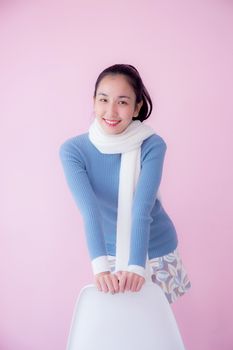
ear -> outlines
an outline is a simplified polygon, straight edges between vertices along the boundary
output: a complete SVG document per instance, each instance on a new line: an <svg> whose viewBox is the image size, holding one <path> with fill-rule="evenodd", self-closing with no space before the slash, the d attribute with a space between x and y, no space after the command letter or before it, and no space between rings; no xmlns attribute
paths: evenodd
<svg viewBox="0 0 233 350"><path fill-rule="evenodd" d="M138 103L137 104L136 108L137 114L138 114L143 104L143 100Z"/></svg>

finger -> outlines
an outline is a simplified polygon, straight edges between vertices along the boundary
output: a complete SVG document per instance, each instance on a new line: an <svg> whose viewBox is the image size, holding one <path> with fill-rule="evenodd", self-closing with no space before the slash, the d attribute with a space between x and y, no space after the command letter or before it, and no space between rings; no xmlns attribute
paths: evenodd
<svg viewBox="0 0 233 350"><path fill-rule="evenodd" d="M102 291L102 288L100 282L98 278L96 278L95 281L96 286L99 291Z"/></svg>
<svg viewBox="0 0 233 350"><path fill-rule="evenodd" d="M138 292L141 288L143 285L145 281L145 279L143 278L141 279L140 279L136 288L136 292Z"/></svg>
<svg viewBox="0 0 233 350"><path fill-rule="evenodd" d="M118 272L114 273L114 274L119 281L120 277L120 276Z"/></svg>
<svg viewBox="0 0 233 350"><path fill-rule="evenodd" d="M125 291L125 287L127 276L128 275L124 273L123 272L119 281L119 284L120 292L124 292Z"/></svg>
<svg viewBox="0 0 233 350"><path fill-rule="evenodd" d="M133 277L133 274L132 273L128 273L127 275L127 279L125 288L128 292L131 288L132 281Z"/></svg>
<svg viewBox="0 0 233 350"><path fill-rule="evenodd" d="M131 291L135 292L139 283L140 283L140 281L139 277L135 276L132 281L131 287Z"/></svg>
<svg viewBox="0 0 233 350"><path fill-rule="evenodd" d="M115 292L114 289L112 280L112 276L110 273L109 275L105 275L105 281L107 285L108 289L109 292L113 293Z"/></svg>
<svg viewBox="0 0 233 350"><path fill-rule="evenodd" d="M105 280L105 276L107 275L104 275L100 276L99 280L100 282L102 291L106 293L108 292L108 288L107 284Z"/></svg>
<svg viewBox="0 0 233 350"><path fill-rule="evenodd" d="M113 274L112 276L112 280L113 286L115 292L119 292L119 281L117 276Z"/></svg>
<svg viewBox="0 0 233 350"><path fill-rule="evenodd" d="M122 275L122 271L118 271L114 274L117 276L118 280L120 279Z"/></svg>

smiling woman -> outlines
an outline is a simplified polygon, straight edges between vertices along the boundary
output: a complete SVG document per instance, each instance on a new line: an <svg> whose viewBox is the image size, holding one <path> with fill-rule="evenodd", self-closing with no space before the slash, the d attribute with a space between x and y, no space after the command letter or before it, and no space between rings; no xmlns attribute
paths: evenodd
<svg viewBox="0 0 233 350"><path fill-rule="evenodd" d="M132 114L136 118L143 103L143 101L136 103L136 97L132 87L129 85L127 80L123 74L119 74L117 75L108 75L103 78L100 82L98 86L96 96L94 96L94 110L97 118L103 128L107 132L116 134L120 133L125 130L132 120Z"/></svg>
<svg viewBox="0 0 233 350"><path fill-rule="evenodd" d="M85 222L85 234L93 271L95 284L99 291L115 293L127 290L138 292L142 287L145 281L147 259L149 260L152 274L151 281L159 285L170 302L182 295L189 289L191 285L178 252L178 239L176 230L172 220L164 209L158 194L162 176L163 166L167 145L163 138L156 133L153 128L143 123L150 115L152 111L152 101L136 68L131 65L121 64L116 64L105 69L99 76L96 82L93 96L94 120L86 133L68 139L60 146L60 157L68 185ZM165 270L159 270L155 268L156 264L163 261ZM177 284L179 275L179 285L178 289Z"/></svg>

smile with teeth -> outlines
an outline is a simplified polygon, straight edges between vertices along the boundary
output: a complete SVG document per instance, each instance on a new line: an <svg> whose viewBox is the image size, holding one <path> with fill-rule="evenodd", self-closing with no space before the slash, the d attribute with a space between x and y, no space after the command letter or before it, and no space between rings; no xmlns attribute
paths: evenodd
<svg viewBox="0 0 233 350"><path fill-rule="evenodd" d="M120 123L120 121L114 120L110 120L104 119L105 122L110 126L115 126Z"/></svg>

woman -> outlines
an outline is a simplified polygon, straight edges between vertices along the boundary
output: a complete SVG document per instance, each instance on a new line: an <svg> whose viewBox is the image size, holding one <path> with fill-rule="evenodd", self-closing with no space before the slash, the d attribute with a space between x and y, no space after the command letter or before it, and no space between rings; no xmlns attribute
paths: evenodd
<svg viewBox="0 0 233 350"><path fill-rule="evenodd" d="M87 132L67 139L60 147L59 153L67 183L84 220L86 239L94 276L95 284L99 291L114 293L128 291L136 292L141 289L145 281L145 267L147 256L151 270L151 280L162 288L169 302L173 302L187 291L191 285L178 251L178 240L176 230L172 221L162 205L158 191L161 180L164 158L167 147L163 138L154 132L152 128L142 122L150 116L152 109L152 101L136 68L131 65L121 64L116 64L105 69L99 76L96 82L93 99L93 104L95 117ZM123 187L132 186L134 180L135 189L130 204L132 211L127 213L130 218L130 249L127 269L114 271L116 259L116 240L123 231L127 220L120 220L119 208L123 206L119 199L119 192L124 199ZM137 160L132 161L133 166L138 168L137 182L132 176L128 176L133 167L127 164L126 157L132 149L137 149L139 153Z"/></svg>

